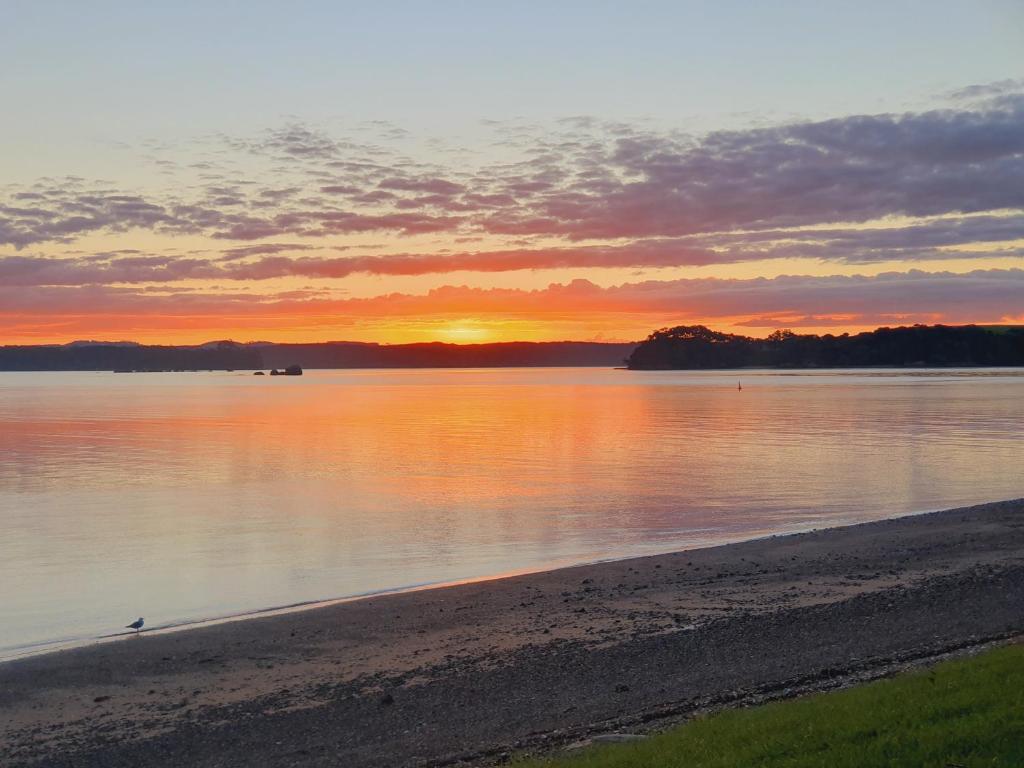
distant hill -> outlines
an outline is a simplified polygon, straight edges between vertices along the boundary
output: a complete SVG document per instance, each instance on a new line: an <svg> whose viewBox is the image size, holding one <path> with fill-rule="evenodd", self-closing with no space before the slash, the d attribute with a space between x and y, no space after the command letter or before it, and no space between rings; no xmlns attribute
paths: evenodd
<svg viewBox="0 0 1024 768"><path fill-rule="evenodd" d="M112 343L81 341L63 345L31 346L0 346L0 371L52 371L123 370L127 371L172 370L247 369L263 367L259 350L230 342L223 342L212 347L178 346L152 346L120 342Z"/></svg>
<svg viewBox="0 0 1024 768"><path fill-rule="evenodd" d="M631 370L716 369L749 367L802 368L896 367L989 366L1024 366L1024 326L933 326L915 325L910 327L884 328L853 335L800 335L787 330L777 331L764 340L718 332L702 326L681 326L656 331L634 349L626 364Z"/></svg>
<svg viewBox="0 0 1024 768"><path fill-rule="evenodd" d="M306 368L381 368L404 367L526 367L549 366L622 366L635 347L635 343L557 342L518 342L462 345L439 343L384 345L343 342L316 344L272 344L260 346L266 368L296 363Z"/></svg>
<svg viewBox="0 0 1024 768"><path fill-rule="evenodd" d="M221 341L192 346L168 346L140 345L129 342L101 342L81 341L63 345L13 346L0 347L0 371L122 370L130 371L181 370L250 370L298 365L304 368L389 368L454 367L621 366L636 345L632 343L565 342L522 342L464 345L438 343L385 345L350 342L335 342L308 344L279 344L260 342L249 344Z"/></svg>
<svg viewBox="0 0 1024 768"><path fill-rule="evenodd" d="M62 346L71 348L96 346L125 347L135 347L142 346L138 343L129 341L106 341L84 340L77 340L64 345L54 345L57 346Z"/></svg>

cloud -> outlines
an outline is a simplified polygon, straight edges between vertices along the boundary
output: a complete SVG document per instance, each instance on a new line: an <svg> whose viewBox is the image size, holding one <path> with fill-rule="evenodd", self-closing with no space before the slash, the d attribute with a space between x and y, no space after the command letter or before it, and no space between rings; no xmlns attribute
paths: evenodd
<svg viewBox="0 0 1024 768"><path fill-rule="evenodd" d="M135 227L154 229L172 220L164 207L140 196L104 190L80 190L77 180L67 179L67 186L31 193L28 198L22 192L19 199L30 199L33 204L16 206L0 204L0 243L20 248L34 243L49 241L69 242L83 234L98 231L122 232Z"/></svg>
<svg viewBox="0 0 1024 768"><path fill-rule="evenodd" d="M1004 105L1011 101L1021 98L1021 94L1024 93L1024 79L1004 79L1004 80L983 84L976 84L955 90L947 94L948 100L956 102L967 102L982 105L993 106Z"/></svg>
<svg viewBox="0 0 1024 768"><path fill-rule="evenodd" d="M1024 255L1024 249L1014 244L1024 239L1024 215L977 215L928 220L896 226L798 229L792 230L771 229L678 238L675 243L712 248L731 255L733 261L750 261L769 258L816 258L827 261L849 263L864 263L884 261L909 261L975 258Z"/></svg>
<svg viewBox="0 0 1024 768"><path fill-rule="evenodd" d="M626 267L657 264L661 266L707 264L724 261L726 257L708 251L680 248L671 243L641 243L634 247L587 247L422 254L397 253L378 256L312 257L288 257L275 254L308 249L313 246L290 244L263 244L230 248L213 261L199 258L163 257L125 257L114 254L101 254L67 258L13 256L0 259L0 283L24 285L62 285L120 283L169 282L191 279L259 281L282 277L341 278L358 273L382 275L419 275L460 271L495 272L573 267ZM255 256L256 261L244 261Z"/></svg>
<svg viewBox="0 0 1024 768"><path fill-rule="evenodd" d="M317 292L256 294L251 292L171 291L161 294L128 288L93 285L22 288L0 281L0 315L15 323L28 316L121 315L134 317L141 326L177 317L190 324L200 317L237 317L250 312L296 323L314 315L342 324L358 319L386 323L405 318L460 317L518 317L536 321L565 320L583 323L595 318L647 328L676 323L699 322L767 327L761 325L822 326L839 317L844 325L926 322L995 322L1005 318L1024 316L1024 269L1003 270L979 270L964 274L913 271L875 276L787 277L729 280L716 278L635 282L605 289L583 279L533 290L445 286L420 295L395 293L371 298L327 299Z"/></svg>
<svg viewBox="0 0 1024 768"><path fill-rule="evenodd" d="M288 277L339 279L358 273L386 276L412 276L458 272L497 273L513 271L582 268L654 268L713 265L777 258L818 258L855 264L896 259L904 261L1024 256L1024 247L1009 247L998 250L941 250L950 245L1024 239L1024 217L972 217L960 219L934 221L900 228L807 230L795 231L776 230L705 237L649 239L611 245L576 245L541 248L532 247L431 253L396 252L373 255L330 256L318 255L299 256L281 255L318 249L310 243L260 243L229 248L214 257L140 256L134 250L78 255L60 258L41 256L0 258L0 280L20 285L61 285L119 283L167 283L191 279L257 281ZM374 226L362 216L354 226ZM353 226L351 222L339 221L328 225ZM418 219L410 217L408 227L416 227Z"/></svg>
<svg viewBox="0 0 1024 768"><path fill-rule="evenodd" d="M485 219L484 228L503 234L559 235L571 238L675 236L742 229L793 227L842 222L865 222L889 216L928 216L1024 208L1024 104L1004 106L895 115L857 116L767 128L712 133L698 140L638 132L609 141L575 148L556 167L573 180L535 191L527 205L496 212ZM551 170L546 158L538 167Z"/></svg>
<svg viewBox="0 0 1024 768"><path fill-rule="evenodd" d="M464 186L441 178L413 178L391 177L383 180L377 185L382 189L419 192L446 197L466 191Z"/></svg>
<svg viewBox="0 0 1024 768"><path fill-rule="evenodd" d="M312 249L314 246L308 244L286 243L264 243L254 245L238 246L222 251L222 255L217 261L234 261L251 257Z"/></svg>
<svg viewBox="0 0 1024 768"><path fill-rule="evenodd" d="M0 259L0 285L12 287L19 286L62 286L107 285L117 283L169 283L191 278L213 278L220 275L220 271L206 260L197 258L178 258L166 256L124 257L109 259L64 259L44 257L10 256Z"/></svg>
<svg viewBox="0 0 1024 768"><path fill-rule="evenodd" d="M384 275L421 275L461 271L496 272L583 267L599 268L614 267L702 265L728 262L730 256L696 248L679 247L676 243L645 242L627 246L598 246L542 249L519 249L431 254L408 254L402 253L374 256L357 256L334 258L268 258L234 267L226 272L225 278L255 280L297 275L319 278L341 278L357 273Z"/></svg>
<svg viewBox="0 0 1024 768"><path fill-rule="evenodd" d="M339 151L339 144L327 134L321 131L312 129L301 124L293 123L283 128L271 131L267 139L256 147L261 150L267 150L276 151L293 158L321 160L335 159Z"/></svg>
<svg viewBox="0 0 1024 768"><path fill-rule="evenodd" d="M502 289L440 288L424 296L394 295L378 299L352 300L352 306L395 314L419 314L432 305L456 313L509 313L533 316L598 313L659 315L680 320L760 316L769 314L834 316L943 317L955 322L990 317L994 311L1001 316L1024 314L1024 270L981 270L966 274L912 272L884 274L876 277L858 276L809 277L801 276L729 280L714 278L638 282L605 289L583 279L532 291Z"/></svg>
<svg viewBox="0 0 1024 768"><path fill-rule="evenodd" d="M483 234L576 240L665 238L873 221L892 216L926 217L1024 210L1024 94L1018 80L967 88L954 95L951 108L917 113L847 116L826 120L710 133L699 138L574 117L544 131L519 129L514 144L521 158L510 163L444 166L419 162L377 146L335 137L295 122L255 140L223 140L232 150L269 157L279 165L268 167L266 179L227 181L222 172L187 195L176 187L161 193L128 192L68 179L24 189L11 188L0 204L0 243L19 248L48 241L67 242L90 232L125 232L134 228L247 241L283 236L321 237L358 232Z"/></svg>

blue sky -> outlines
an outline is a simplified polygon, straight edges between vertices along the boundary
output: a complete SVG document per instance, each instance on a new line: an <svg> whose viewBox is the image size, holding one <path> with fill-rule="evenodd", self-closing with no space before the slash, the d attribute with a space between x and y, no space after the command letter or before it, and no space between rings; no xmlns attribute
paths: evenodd
<svg viewBox="0 0 1024 768"><path fill-rule="evenodd" d="M869 2L389 2L19 2L7 0L0 29L4 63L0 81L7 116L0 126L4 158L19 175L31 172L25 151L73 156L92 143L182 139L217 131L238 132L275 123L287 114L320 124L338 120L388 120L422 134L474 138L480 118L545 120L583 114L623 120L651 119L694 131L758 120L918 108L948 89L1010 77L1024 70L1024 5L1009 0Z"/></svg>

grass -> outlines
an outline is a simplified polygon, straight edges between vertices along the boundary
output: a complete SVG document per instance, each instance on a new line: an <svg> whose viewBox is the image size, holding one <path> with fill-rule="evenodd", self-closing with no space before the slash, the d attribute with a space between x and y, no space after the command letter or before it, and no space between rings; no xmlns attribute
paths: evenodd
<svg viewBox="0 0 1024 768"><path fill-rule="evenodd" d="M641 742L594 747L570 757L522 762L516 768L782 768L862 768L885 766L995 768L1024 766L1024 645L1012 645L971 658L943 663L934 667L842 691L771 703L754 708L727 711L691 722Z"/></svg>

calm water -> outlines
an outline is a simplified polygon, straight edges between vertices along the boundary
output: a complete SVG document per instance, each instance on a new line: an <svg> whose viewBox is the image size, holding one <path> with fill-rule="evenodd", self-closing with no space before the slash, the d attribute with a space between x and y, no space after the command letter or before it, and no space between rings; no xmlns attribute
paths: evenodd
<svg viewBox="0 0 1024 768"><path fill-rule="evenodd" d="M591 369L499 369L495 370L314 371L301 378L257 378L247 374L0 373L0 658L31 646L113 632L140 614L157 626L379 590L692 546L1024 495L1024 371L743 373L740 393L735 372L633 372Z"/></svg>

